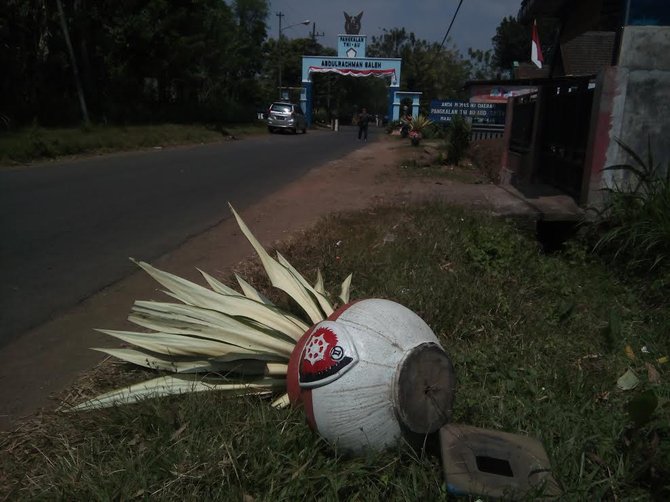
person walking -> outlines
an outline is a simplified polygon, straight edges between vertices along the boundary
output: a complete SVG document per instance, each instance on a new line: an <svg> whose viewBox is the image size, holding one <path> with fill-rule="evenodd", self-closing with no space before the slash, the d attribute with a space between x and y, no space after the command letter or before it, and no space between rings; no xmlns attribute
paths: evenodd
<svg viewBox="0 0 670 502"><path fill-rule="evenodd" d="M358 128L359 126L358 135L358 139L361 140L367 141L368 131L368 125L372 117L367 113L367 108L362 108L361 112L358 116Z"/></svg>

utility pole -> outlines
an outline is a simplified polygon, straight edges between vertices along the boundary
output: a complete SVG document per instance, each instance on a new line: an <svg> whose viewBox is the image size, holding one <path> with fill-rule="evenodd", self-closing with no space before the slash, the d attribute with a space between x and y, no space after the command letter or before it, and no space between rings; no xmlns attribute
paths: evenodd
<svg viewBox="0 0 670 502"><path fill-rule="evenodd" d="M307 25L312 21L306 20L292 24L282 28L282 19L285 15L281 12L276 12L276 16L278 17L279 21L279 26L277 46L278 50L278 68L279 94L280 100L282 97L282 69L283 65L282 36L282 32L287 29L300 25Z"/></svg>
<svg viewBox="0 0 670 502"><path fill-rule="evenodd" d="M282 19L284 15L281 11L276 13L276 15L278 18L279 22L278 39L277 43L278 51L278 66L279 64L278 73L278 77L279 97L281 100L282 96L282 62L283 54L281 49L282 31Z"/></svg>
<svg viewBox="0 0 670 502"><path fill-rule="evenodd" d="M70 57L72 65L73 74L78 95L82 114L85 125L89 126L90 122L87 107L82 86L74 53L69 34L61 0L56 0L57 6L59 12L60 22L66 44Z"/></svg>
<svg viewBox="0 0 670 502"><path fill-rule="evenodd" d="M320 33L316 32L316 24L317 23L313 22L313 26L311 36L313 44L316 44L317 42L317 37L321 37L325 36L325 33L323 32Z"/></svg>

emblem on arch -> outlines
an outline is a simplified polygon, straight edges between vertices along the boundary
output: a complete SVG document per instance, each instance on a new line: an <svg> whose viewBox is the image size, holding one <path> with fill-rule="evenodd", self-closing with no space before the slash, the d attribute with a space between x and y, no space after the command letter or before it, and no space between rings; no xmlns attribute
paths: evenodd
<svg viewBox="0 0 670 502"><path fill-rule="evenodd" d="M342 324L332 321L324 321L315 325L304 346L300 359L298 380L301 387L306 388L322 386L338 379L358 362L358 355L347 330Z"/></svg>

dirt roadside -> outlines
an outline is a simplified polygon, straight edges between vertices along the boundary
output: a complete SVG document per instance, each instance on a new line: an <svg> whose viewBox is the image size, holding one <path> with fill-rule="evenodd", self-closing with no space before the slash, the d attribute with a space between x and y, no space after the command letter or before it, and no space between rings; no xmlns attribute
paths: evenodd
<svg viewBox="0 0 670 502"><path fill-rule="evenodd" d="M471 185L455 182L443 177L410 177L403 175L398 166L412 150L406 143L392 137L384 137L340 159L314 169L305 176L242 212L242 216L260 241L266 246L313 225L323 216L333 212L356 210L378 204L395 204L430 198L438 198L454 203L490 210L495 213L511 213L528 211L524 203L499 187L488 184ZM0 351L0 429L7 430L25 417L57 404L49 397L68 387L80 373L89 369L102 359L102 355L88 349L97 346L109 346L110 339L96 332L94 328L126 329L130 326L125 320L134 299L159 299L155 284L146 274L138 272L97 293L62 315L26 333ZM152 263L160 268L199 282L198 268L218 277L226 275L238 262L254 254L231 217L221 223L192 239Z"/></svg>

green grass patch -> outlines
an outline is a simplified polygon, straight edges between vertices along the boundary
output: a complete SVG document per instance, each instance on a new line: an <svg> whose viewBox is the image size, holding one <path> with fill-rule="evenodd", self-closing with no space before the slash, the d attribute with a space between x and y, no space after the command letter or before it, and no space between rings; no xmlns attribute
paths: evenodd
<svg viewBox="0 0 670 502"><path fill-rule="evenodd" d="M325 274L327 290L335 291L347 273L354 272L352 298L382 297L398 301L418 313L433 329L454 361L458 382L453 421L538 437L545 445L566 500L667 500L670 495L670 427L666 402L670 395L666 365L657 361L670 353L667 335L670 325L670 312L666 303L650 305L644 301L645 284L622 280L574 244L558 255L542 255L536 242L507 223L435 204L404 208L378 208L361 213L338 215L325 219L314 229L283 245L281 251L296 267L312 279L319 267ZM0 493L8 498L99 500L137 498L242 500L245 495L257 500L448 500L438 458L401 449L355 459L344 457L309 431L300 412L272 410L268 402L248 398L228 400L214 393L143 402L137 405L80 414L51 414L1 438ZM114 364L109 377L99 374L90 386L77 393L77 399L140 377ZM630 368L640 381L634 390L618 390L617 379Z"/></svg>
<svg viewBox="0 0 670 502"><path fill-rule="evenodd" d="M233 125L215 128L202 125L188 125L172 124L125 126L96 126L77 128L48 128L34 127L0 135L0 164L9 165L43 159L51 159L64 156L130 150L157 147L214 142L222 140L230 135L244 135L265 132L264 123Z"/></svg>
<svg viewBox="0 0 670 502"><path fill-rule="evenodd" d="M408 178L443 178L460 183L471 184L481 184L490 182L479 170L470 166L459 166L439 164L423 165L415 159L406 159L401 162L399 167L402 175Z"/></svg>
<svg viewBox="0 0 670 502"><path fill-rule="evenodd" d="M402 145L397 148L402 151L403 159L399 164L399 169L402 176L410 178L445 178L459 183L474 184L489 183L490 179L476 166L471 163L464 162L458 165L448 163L443 144L436 141L432 141L417 147Z"/></svg>

